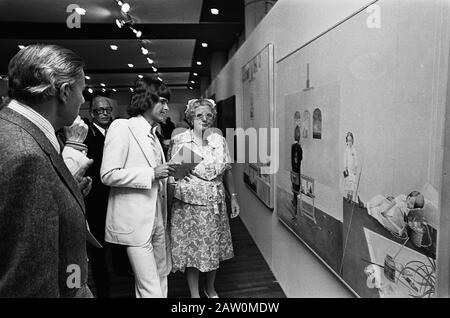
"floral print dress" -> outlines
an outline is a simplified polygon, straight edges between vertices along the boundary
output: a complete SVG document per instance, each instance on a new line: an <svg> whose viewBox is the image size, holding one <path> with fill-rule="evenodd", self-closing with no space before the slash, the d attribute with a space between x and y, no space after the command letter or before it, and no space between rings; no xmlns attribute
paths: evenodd
<svg viewBox="0 0 450 318"><path fill-rule="evenodd" d="M231 160L225 139L217 133L211 134L207 139L207 145L203 146L201 142L195 142L192 130L189 130L173 137L169 153L169 157L174 154L184 145L202 155L203 159L193 171L194 176L190 181L181 180L177 181L174 193L174 200L171 213L170 232L172 251L173 272L180 271L184 272L186 267L193 267L202 272L207 272L218 269L220 261L234 257L229 223L225 201L225 190L222 177L225 171L231 168Z"/></svg>

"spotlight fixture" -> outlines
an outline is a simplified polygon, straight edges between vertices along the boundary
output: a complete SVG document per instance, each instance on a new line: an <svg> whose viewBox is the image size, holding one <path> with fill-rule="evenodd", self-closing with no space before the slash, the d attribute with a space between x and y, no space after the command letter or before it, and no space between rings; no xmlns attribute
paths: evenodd
<svg viewBox="0 0 450 318"><path fill-rule="evenodd" d="M189 82L193 84L196 82L192 80Z"/></svg>
<svg viewBox="0 0 450 318"><path fill-rule="evenodd" d="M150 59L152 58L147 57L147 60L149 64L153 64L154 62L154 60Z"/></svg>
<svg viewBox="0 0 450 318"><path fill-rule="evenodd" d="M211 8L210 12L212 13L210 14L217 15L219 14L219 10L216 8Z"/></svg>
<svg viewBox="0 0 450 318"><path fill-rule="evenodd" d="M86 80L90 80L91 78L91 77L86 75L85 78Z"/></svg>
<svg viewBox="0 0 450 318"><path fill-rule="evenodd" d="M116 19L116 25L120 28L121 28L127 23L123 20Z"/></svg>
<svg viewBox="0 0 450 318"><path fill-rule="evenodd" d="M138 78L142 79L143 77L144 76L139 74L138 77Z"/></svg>
<svg viewBox="0 0 450 318"><path fill-rule="evenodd" d="M131 90L129 91L134 92L134 89L132 88L129 89Z"/></svg>
<svg viewBox="0 0 450 318"><path fill-rule="evenodd" d="M202 62L201 61L197 61L196 64L200 66L201 64L202 66Z"/></svg>
<svg viewBox="0 0 450 318"><path fill-rule="evenodd" d="M133 68L134 66L134 65L130 63L129 62L128 67Z"/></svg>
<svg viewBox="0 0 450 318"><path fill-rule="evenodd" d="M198 73L194 72L193 74L194 76L198 76Z"/></svg>
<svg viewBox="0 0 450 318"><path fill-rule="evenodd" d="M204 42L200 45L203 45L201 46L205 48L208 47L208 43Z"/></svg>
<svg viewBox="0 0 450 318"><path fill-rule="evenodd" d="M86 10L84 8L78 7L76 9L75 7L75 12L80 15L84 15L86 14Z"/></svg>
<svg viewBox="0 0 450 318"><path fill-rule="evenodd" d="M152 65L152 70L155 72L157 72L157 68L153 66Z"/></svg>
<svg viewBox="0 0 450 318"><path fill-rule="evenodd" d="M142 36L142 32L138 30L137 30L130 26L129 28L131 29L138 39L139 38Z"/></svg>
<svg viewBox="0 0 450 318"><path fill-rule="evenodd" d="M93 89L91 88L89 88L88 91L91 95L93 93Z"/></svg>
<svg viewBox="0 0 450 318"><path fill-rule="evenodd" d="M23 45L18 45L19 49L21 50L26 47Z"/></svg>
<svg viewBox="0 0 450 318"><path fill-rule="evenodd" d="M111 50L115 51L119 48L118 47L117 45L110 45Z"/></svg>
<svg viewBox="0 0 450 318"><path fill-rule="evenodd" d="M143 55L147 55L149 53L148 49L147 49L143 46L141 47L142 53Z"/></svg>
<svg viewBox="0 0 450 318"><path fill-rule="evenodd" d="M128 13L130 9L130 5L127 3L123 3L121 6L121 11L126 14L127 13Z"/></svg>
<svg viewBox="0 0 450 318"><path fill-rule="evenodd" d="M103 87L107 86L103 83L101 83L99 84Z"/></svg>

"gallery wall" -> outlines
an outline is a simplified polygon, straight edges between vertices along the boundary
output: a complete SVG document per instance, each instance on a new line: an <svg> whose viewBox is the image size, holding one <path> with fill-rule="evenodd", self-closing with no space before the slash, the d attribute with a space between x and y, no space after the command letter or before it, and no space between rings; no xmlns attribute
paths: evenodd
<svg viewBox="0 0 450 318"><path fill-rule="evenodd" d="M223 99L236 94L237 117L238 127L242 124L242 106L243 96L241 78L241 67L268 43L274 44L275 67L275 104L278 125L286 122L285 105L287 96L303 90L307 79L306 63L310 63L309 76L311 86L322 87L335 83L339 86L338 102L339 116L333 119L336 124L333 133L337 146L333 153L337 155L337 176L343 165L343 155L345 148L345 132L352 131L355 136L355 144L363 166L360 196L367 199L376 194L395 195L416 189L427 192L427 197L439 205L439 196L442 180L443 137L448 61L447 4L443 1L419 1L409 2L394 0L378 1L381 11L381 28L360 27L366 23L370 13L359 11L371 1L302 1L280 0L215 79L209 89L209 95L216 94L216 99ZM304 274L288 264L302 263L292 246L295 237L288 237L289 243L278 239L286 229L279 226L277 218L255 198L241 181L242 167L236 164L235 171L242 206L242 218L287 295L291 297L299 296L303 287L298 284ZM339 188L318 183L318 190L325 194L323 201L317 203L324 211L339 222L343 222L342 193ZM286 127L280 127L280 140L287 141L280 150L285 155L293 139L286 131ZM291 185L286 171L281 171L281 181L288 190ZM314 153L324 155L319 151L311 149L312 157L307 157L311 162L321 158L314 158ZM354 41L368 36L372 41ZM299 58L289 56L300 50ZM438 227L439 219L435 218L431 221ZM288 164L282 159L283 168Z"/></svg>
<svg viewBox="0 0 450 318"><path fill-rule="evenodd" d="M207 95L215 94L217 101L236 94L237 122L238 128L243 126L242 110L243 96L241 76L241 68L270 42L274 45L274 61L283 57L322 33L370 2L365 0L345 1L313 1L279 0L229 62L225 66L211 85ZM255 241L284 291L288 297L332 297L342 292L337 285L326 285L326 279L321 286L315 285L314 279L321 276L321 272L316 271L306 276L299 268L303 264L307 266L311 266L301 251L302 247L300 242L279 223L277 218L247 187L242 180L243 166L236 163L233 173L237 177L235 181L239 192L241 208L241 218ZM275 100L276 106L283 101ZM275 82L275 91L279 89ZM275 66L275 79L277 70Z"/></svg>

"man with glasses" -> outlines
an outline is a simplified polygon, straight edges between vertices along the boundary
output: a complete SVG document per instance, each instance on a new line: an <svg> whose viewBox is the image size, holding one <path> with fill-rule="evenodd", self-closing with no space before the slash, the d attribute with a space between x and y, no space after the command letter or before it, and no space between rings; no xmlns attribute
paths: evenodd
<svg viewBox="0 0 450 318"><path fill-rule="evenodd" d="M85 198L85 202L87 213L87 217L91 231L98 241L103 245L104 249L99 249L88 247L94 282L96 289L96 293L99 298L109 298L109 278L106 257L106 252L110 246L104 241L105 223L109 192L109 187L104 185L100 179L100 168L102 160L105 137L107 130L113 119L112 115L113 111L113 104L112 100L103 96L95 96L91 102L90 107L90 114L92 119L92 123L87 123L89 127L88 133L84 143L88 146L88 158L92 158L94 162L88 170L86 175L92 178L92 188L89 194Z"/></svg>

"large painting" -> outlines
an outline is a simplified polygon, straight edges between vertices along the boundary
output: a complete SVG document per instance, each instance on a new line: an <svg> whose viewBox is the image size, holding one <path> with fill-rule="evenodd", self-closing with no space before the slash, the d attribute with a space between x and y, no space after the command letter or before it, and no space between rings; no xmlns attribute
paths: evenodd
<svg viewBox="0 0 450 318"><path fill-rule="evenodd" d="M436 99L434 94L442 89L435 76L448 61L433 53L440 49L440 40L435 36L445 27L437 21L430 21L429 17L438 15L444 4L439 2L408 3L406 11L404 1L379 1L375 3L383 13L383 28L371 29L367 25L368 12L362 10L306 45L277 60L277 92L276 125L280 130L280 168L277 174L277 215L280 221L317 255L356 295L363 297L436 297L438 263L436 248L440 232L439 226L442 172L442 157L438 157L443 141L445 101ZM412 30L420 30L420 37Z"/></svg>
<svg viewBox="0 0 450 318"><path fill-rule="evenodd" d="M271 134L270 127L272 127L274 104L273 87L274 83L273 66L273 46L269 44L247 63L242 68L243 102L243 125L245 130L251 129L255 129L257 138L257 146L252 150L258 154L263 141L269 153L272 151L271 142ZM263 162L259 156L256 161L252 162L249 160L250 156L249 146L250 138L246 145L246 159L243 176L244 182L261 201L267 206L272 209L274 206L274 178L273 174L265 173L264 169L270 166L271 162ZM260 134L262 128L266 131L267 135Z"/></svg>

